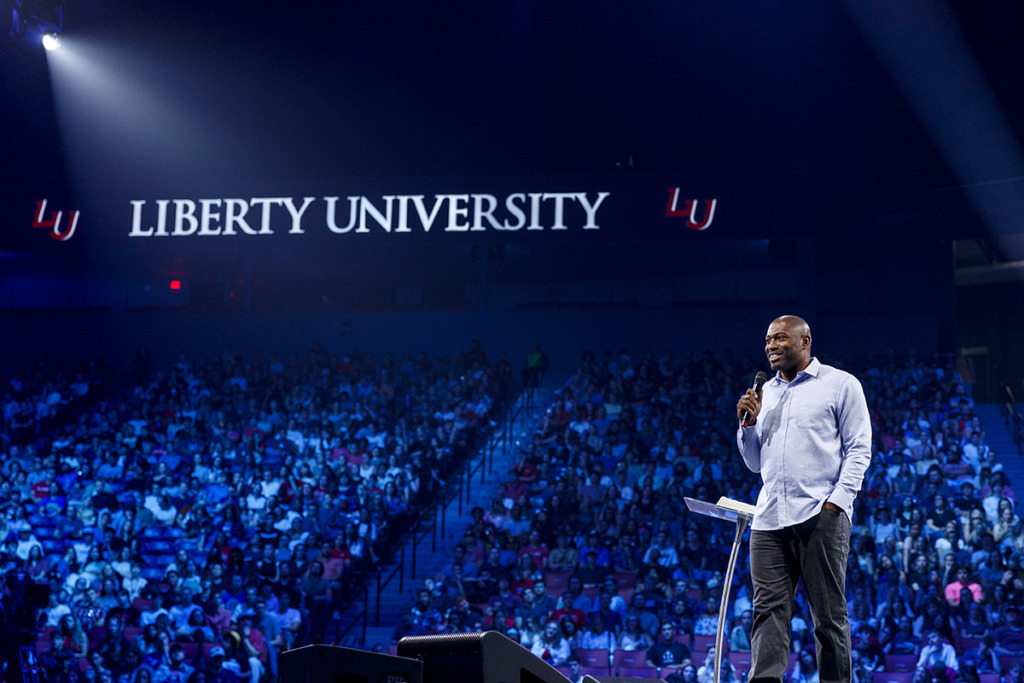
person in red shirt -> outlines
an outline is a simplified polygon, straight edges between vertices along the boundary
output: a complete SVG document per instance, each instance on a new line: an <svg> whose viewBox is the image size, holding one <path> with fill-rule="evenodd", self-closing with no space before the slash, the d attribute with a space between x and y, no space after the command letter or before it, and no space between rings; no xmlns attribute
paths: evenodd
<svg viewBox="0 0 1024 683"><path fill-rule="evenodd" d="M551 614L551 620L560 623L563 616L568 616L575 624L578 630L582 630L587 624L587 618L585 612L573 606L571 599L572 595L570 591L566 590L563 606L554 610Z"/></svg>
<svg viewBox="0 0 1024 683"><path fill-rule="evenodd" d="M214 592L204 605L204 615L205 623L218 635L229 630L231 626L232 618L231 612L226 609L222 606L218 595Z"/></svg>
<svg viewBox="0 0 1024 683"><path fill-rule="evenodd" d="M53 476L42 479L34 483L31 487L31 491L34 498L41 501L49 497L57 490L55 482L52 480Z"/></svg>
<svg viewBox="0 0 1024 683"><path fill-rule="evenodd" d="M243 615L239 617L239 633L241 637L240 645L243 649L245 654L249 657L251 662L252 658L256 658L265 670L268 661L269 649L261 631L253 627L252 619L252 615Z"/></svg>
<svg viewBox="0 0 1024 683"><path fill-rule="evenodd" d="M533 559L535 567L543 569L547 567L547 563L549 554L549 550L545 544L541 541L539 532L534 530L529 533L529 542L519 550L519 557L521 558L525 555L529 555Z"/></svg>
<svg viewBox="0 0 1024 683"><path fill-rule="evenodd" d="M517 570L515 579L511 582L510 587L511 591L521 599L522 599L524 592L527 588L532 588L534 584L531 568L520 564Z"/></svg>

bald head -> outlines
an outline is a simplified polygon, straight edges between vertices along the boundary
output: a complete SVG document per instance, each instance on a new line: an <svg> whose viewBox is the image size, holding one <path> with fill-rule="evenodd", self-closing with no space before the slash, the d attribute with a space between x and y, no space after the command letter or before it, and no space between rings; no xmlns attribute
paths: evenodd
<svg viewBox="0 0 1024 683"><path fill-rule="evenodd" d="M793 333L801 337L805 336L810 340L811 334L808 323L801 317L793 315L783 315L775 319L774 323L779 323L783 325Z"/></svg>
<svg viewBox="0 0 1024 683"><path fill-rule="evenodd" d="M790 381L811 362L811 335L809 325L802 318L792 315L784 315L774 320L768 328L765 351L772 368L780 373L785 380Z"/></svg>

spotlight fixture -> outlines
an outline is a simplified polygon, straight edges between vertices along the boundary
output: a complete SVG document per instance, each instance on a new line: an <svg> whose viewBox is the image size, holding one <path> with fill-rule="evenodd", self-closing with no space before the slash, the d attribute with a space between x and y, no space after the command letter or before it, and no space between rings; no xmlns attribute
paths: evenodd
<svg viewBox="0 0 1024 683"><path fill-rule="evenodd" d="M59 34L55 32L48 32L43 34L41 39L42 45L46 50L55 50L60 48L61 46Z"/></svg>
<svg viewBox="0 0 1024 683"><path fill-rule="evenodd" d="M38 48L41 42L48 51L60 48L60 38L63 28L63 9L64 0L13 0L10 36L19 40L26 45Z"/></svg>

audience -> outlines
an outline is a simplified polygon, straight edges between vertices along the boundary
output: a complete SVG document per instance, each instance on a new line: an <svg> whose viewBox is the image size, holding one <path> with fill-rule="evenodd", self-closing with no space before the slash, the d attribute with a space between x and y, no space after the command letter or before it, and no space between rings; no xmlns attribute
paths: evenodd
<svg viewBox="0 0 1024 683"><path fill-rule="evenodd" d="M671 352L634 359L624 351L584 354L575 374L556 394L486 513L481 509L454 553L463 573L494 576L456 603L453 591L437 594L434 607L463 623L487 622L505 575L515 576L516 592L529 598L509 607L519 625L569 618L583 634L584 651L607 648L607 638L596 640L602 628L613 635L609 664L615 674L617 652L642 651L647 661L621 668L650 667L650 673L670 668L652 658L673 641L703 646L717 626L722 574L733 538L729 525L689 513L682 498L755 500L761 484L733 454L734 424L731 407L759 366L753 358L696 354L677 360ZM949 358L889 357L862 360L855 369L869 398L874 428L873 461L857 501L847 586L859 677L887 669L886 656L910 656L922 678L949 680L978 664L960 662L966 653L992 667L992 653L1021 651L1016 634L1024 633L1018 609L1024 602L1024 547L1015 496L973 410L973 400ZM729 650L740 655L749 650L750 586L741 555L726 618ZM817 676L810 656L813 640L802 594L793 608L793 675L811 680ZM498 561L507 548L531 560L526 567ZM554 585L556 601L539 604ZM587 626L600 614L596 633ZM674 656L672 668L689 665ZM510 533L511 520L526 522Z"/></svg>
<svg viewBox="0 0 1024 683"><path fill-rule="evenodd" d="M303 356L244 358L229 348L213 360L179 361L158 375L143 367L123 391L103 364L10 363L0 374L3 384L0 491L4 522L1 571L9 595L42 596L37 646L42 667L52 680L77 680L77 676L131 682L272 681L280 652L322 636L337 611L494 426L511 394L513 372L504 359L492 364L475 341L469 351L452 358L358 354L335 356L316 346ZM697 667L690 648L703 654L717 624L724 568L732 541L730 525L688 512L683 498L755 500L760 483L734 455L732 406L759 365L751 356L649 354L635 359L623 351L584 354L574 375L555 395L490 504L478 509L445 569L426 580L393 636L496 629L578 678L602 651L612 666L701 679L715 655ZM998 657L1024 650L1024 541L1015 496L973 410L973 399L948 358L928 361L912 356L865 359L854 369L864 384L874 423L874 457L856 506L847 584L858 680L913 657L921 679L944 681L995 671L1013 677ZM742 556L727 611L728 655L749 650L750 586ZM814 681L806 603L798 595L793 618L793 676ZM619 653L637 652L628 668L617 664Z"/></svg>
<svg viewBox="0 0 1024 683"><path fill-rule="evenodd" d="M37 651L48 679L72 681L84 672L86 678L185 683L198 673L207 681L272 680L280 651L322 638L334 614L344 609L356 586L437 495L500 418L512 387L512 370L504 359L492 364L475 341L467 352L451 357L358 353L338 357L319 347L288 359L244 357L228 348L217 358L192 362L184 357L162 373L137 368L131 385L119 390L114 376L102 364L11 363L0 371L4 411L0 431L0 507L3 521L0 571L10 606L31 625L39 608Z"/></svg>

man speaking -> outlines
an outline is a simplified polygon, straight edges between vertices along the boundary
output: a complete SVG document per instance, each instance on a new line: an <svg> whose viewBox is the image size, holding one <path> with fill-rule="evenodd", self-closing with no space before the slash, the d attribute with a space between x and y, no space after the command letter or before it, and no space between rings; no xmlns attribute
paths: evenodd
<svg viewBox="0 0 1024 683"><path fill-rule="evenodd" d="M751 574L754 587L750 683L782 681L788 664L791 614L798 579L802 578L813 621L820 682L850 683L852 676L850 627L847 615L845 584L853 505L871 458L871 423L862 387L853 375L821 363L811 356L811 332L802 318L787 315L774 320L767 330L765 352L776 375L765 382L760 397L756 388L748 389L736 406L741 423L736 440L748 469L761 474L763 485L758 498L750 539Z"/></svg>

